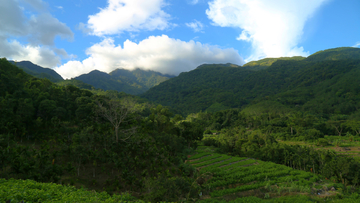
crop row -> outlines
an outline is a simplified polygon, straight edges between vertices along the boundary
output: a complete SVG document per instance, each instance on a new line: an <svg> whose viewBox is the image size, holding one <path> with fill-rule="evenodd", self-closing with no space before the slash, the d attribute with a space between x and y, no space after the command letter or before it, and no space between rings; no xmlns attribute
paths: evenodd
<svg viewBox="0 0 360 203"><path fill-rule="evenodd" d="M211 193L210 192L211 197L220 197L224 195L233 193L238 192L239 192L256 189L263 187L270 183L271 185L276 183L274 182L276 181L266 181L268 182L264 182L247 185L243 185L235 188L231 188L222 190L218 190Z"/></svg>
<svg viewBox="0 0 360 203"><path fill-rule="evenodd" d="M221 161L223 162L212 164L214 165L206 166L206 167L201 169L201 172L206 172L211 171L215 168L219 168L218 167L230 164L234 162L237 162L245 159L247 158L241 157L234 157L232 158L227 160Z"/></svg>
<svg viewBox="0 0 360 203"><path fill-rule="evenodd" d="M209 155L211 155L213 153L206 152L202 153L196 154L192 156L189 158L187 159L190 160L196 159Z"/></svg>
<svg viewBox="0 0 360 203"><path fill-rule="evenodd" d="M220 154L213 154L212 156L208 156L192 162L190 163L194 165L195 164L196 164L211 160L217 158L222 157L220 156L224 156Z"/></svg>
<svg viewBox="0 0 360 203"><path fill-rule="evenodd" d="M256 167L266 169L272 168L281 169L289 168L289 167L277 164L276 164L269 162L262 162L264 161L257 160L258 164L259 165L253 166Z"/></svg>
<svg viewBox="0 0 360 203"><path fill-rule="evenodd" d="M230 159L233 157L225 155L220 157L219 157L215 159L212 159L208 161L203 162L196 164L192 165L195 167L200 167L204 166L218 162Z"/></svg>
<svg viewBox="0 0 360 203"><path fill-rule="evenodd" d="M235 188L231 188L227 189L212 191L214 192L210 193L211 197L219 197L224 195L233 193L238 192L256 189L263 187L269 184L269 185L273 185L277 183L280 183L287 182L290 180L301 180L293 182L297 185L304 185L308 186L312 183L314 182L310 181L307 181L301 178L304 174L286 176L280 177L281 173L277 173L279 174L274 174L266 177L272 177L270 176L276 177L271 180L267 181L257 182L253 184L239 186ZM243 182L245 184L253 181L257 179L263 179L265 174L260 174L262 175L255 178L256 177L250 177L246 178L247 180ZM217 187L214 185L212 185L212 187Z"/></svg>
<svg viewBox="0 0 360 203"><path fill-rule="evenodd" d="M253 170L239 171L238 172L231 174L229 174L225 176L220 176L214 177L207 182L209 183L226 180L233 179L238 179L249 176L254 175L265 173L270 173L282 171L284 170L269 169L263 170L259 169L255 170L257 169Z"/></svg>
<svg viewBox="0 0 360 203"><path fill-rule="evenodd" d="M266 164L269 162L264 162L257 160L250 159L243 162L241 162L231 165L220 168L217 170L211 171L215 173L214 176L215 177L222 177L226 176L231 175L238 172L242 172L244 173L248 171L260 171L260 172L272 170L271 171L281 170L288 169L290 168L285 166L273 164ZM236 166L241 166L251 164L256 162L260 164L253 165L246 167L238 167Z"/></svg>
<svg viewBox="0 0 360 203"><path fill-rule="evenodd" d="M267 173L262 173L254 175L243 174L243 175L236 177L226 178L225 180L221 180L208 184L209 186L214 187L222 187L227 186L231 184L241 183L244 184L249 183L255 181L265 181L266 178L271 179L276 179L281 176L285 176L289 174L289 172L288 170L284 170L284 171L273 172Z"/></svg>
<svg viewBox="0 0 360 203"><path fill-rule="evenodd" d="M252 164L256 162L255 160L251 159L245 160L243 159L239 161L241 162L234 163L232 163L236 161L232 160L228 160L228 161L224 163L224 162L215 165L215 164L210 167L211 166L202 169L201 172L202 173L209 172L213 173L213 177L223 177L233 173L226 173L227 171L225 170L229 169L229 167L242 169L240 168L247 168L241 166ZM222 166L220 169L219 166ZM228 164L227 166L225 165Z"/></svg>

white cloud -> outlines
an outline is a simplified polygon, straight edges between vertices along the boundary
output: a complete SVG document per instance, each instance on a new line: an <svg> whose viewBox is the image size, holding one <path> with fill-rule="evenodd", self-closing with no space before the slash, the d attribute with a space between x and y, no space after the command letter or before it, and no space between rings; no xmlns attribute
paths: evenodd
<svg viewBox="0 0 360 203"><path fill-rule="evenodd" d="M54 67L60 64L61 64L61 58L51 49L43 46L39 46L23 45L17 41L15 40L9 41L3 38L4 39L0 39L0 55L1 57L5 57L12 60L22 61L24 60L28 60L36 64L40 65L44 67Z"/></svg>
<svg viewBox="0 0 360 203"><path fill-rule="evenodd" d="M157 30L155 29L163 30L169 27L169 21L170 15L163 11L162 9L165 5L164 0L108 0L108 6L105 8L100 10L100 12L94 15L89 16L88 24L88 28L92 30L94 35L101 36L105 35L118 34L124 31L128 31L151 30Z"/></svg>
<svg viewBox="0 0 360 203"><path fill-rule="evenodd" d="M1 3L0 10L0 57L4 57L15 60L29 60L44 67L54 67L60 64L61 60L61 57L69 57L64 49L59 49L54 46L54 40L58 35L62 38L73 39L73 33L66 25L55 18L47 11L47 5L41 0L18 0L16 1L5 1ZM27 42L27 44L21 44L20 41ZM25 13L29 16L28 18Z"/></svg>
<svg viewBox="0 0 360 203"><path fill-rule="evenodd" d="M305 56L310 53L304 52L303 47L297 47L303 33L305 23L326 0L305 0L301 1L295 0L214 0L209 3L209 8L206 13L215 26L240 28L243 30L237 39L251 42L254 52L247 60L256 60L265 57L274 57L300 55Z"/></svg>
<svg viewBox="0 0 360 203"><path fill-rule="evenodd" d="M147 70L152 70L167 74L178 75L180 72L189 71L204 63L231 63L243 65L244 61L239 55L237 51L231 48L227 49L222 49L216 46L214 46L192 41L187 42L170 38L165 35L160 36L152 36L138 43L138 44L128 40L124 42L123 46L114 44L114 40L110 38L106 38L100 43L94 45L87 50L88 58L82 61L71 61L55 69L60 74L65 78L75 77L81 74L87 73L95 69L106 72L110 72L118 68L123 68L131 70L135 68L141 68Z"/></svg>
<svg viewBox="0 0 360 203"><path fill-rule="evenodd" d="M186 23L186 27L187 26L193 29L195 33L196 32L202 32L204 27L204 26L200 21L194 20L194 21L190 23Z"/></svg>
<svg viewBox="0 0 360 203"><path fill-rule="evenodd" d="M354 45L352 46L355 47L360 47L360 41L358 42Z"/></svg>

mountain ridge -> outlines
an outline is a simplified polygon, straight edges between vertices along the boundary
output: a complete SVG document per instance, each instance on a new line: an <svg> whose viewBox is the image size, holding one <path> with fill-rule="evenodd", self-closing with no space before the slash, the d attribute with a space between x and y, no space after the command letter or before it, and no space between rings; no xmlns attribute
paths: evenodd
<svg viewBox="0 0 360 203"><path fill-rule="evenodd" d="M105 90L111 90L122 91L126 93L135 95L143 93L150 88L159 84L164 81L169 80L170 76L159 73L160 72L143 70L138 68L131 71L126 69L116 69L109 73L106 73L98 70L94 70L86 74L83 74L72 79L78 80L91 85L95 87L95 88L99 88Z"/></svg>
<svg viewBox="0 0 360 203"><path fill-rule="evenodd" d="M354 75L360 77L360 57L360 48L337 48L311 55L306 58L299 57L273 60L265 59L272 64L266 68L258 69L242 67L233 68L215 64L204 65L186 73L182 73L177 77L164 82L157 86L150 89L141 96L151 101L179 110L180 113L187 114L214 109L235 108L241 108L261 101L267 98L275 101L279 98L283 105L293 107L297 105L307 109L312 109L318 113L329 113L340 112L346 114L358 108L356 102L350 103L339 96L344 91L356 95L358 90L348 88L347 86L360 86L354 78ZM311 105L318 106L315 101L319 101L329 104L317 109L312 108ZM338 104L339 100L345 102L348 107L340 107ZM252 63L257 66L265 60L263 59L258 63ZM344 79L352 77L351 81ZM323 89L329 89L326 93ZM329 87L325 86L326 83Z"/></svg>
<svg viewBox="0 0 360 203"><path fill-rule="evenodd" d="M53 82L56 82L64 80L61 75L60 75L54 70L49 68L45 68L35 64L29 61L19 61L21 62L13 61L8 61L11 63L15 65L29 74L39 78L46 78Z"/></svg>

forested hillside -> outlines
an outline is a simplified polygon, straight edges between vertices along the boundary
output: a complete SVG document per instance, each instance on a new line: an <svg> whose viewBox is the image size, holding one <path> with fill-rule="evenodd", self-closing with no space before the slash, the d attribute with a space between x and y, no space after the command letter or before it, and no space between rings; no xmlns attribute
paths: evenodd
<svg viewBox="0 0 360 203"><path fill-rule="evenodd" d="M112 90L121 91L130 94L135 95L143 93L150 88L159 84L164 81L168 80L168 79L173 76L163 75L160 73L153 71L145 71L140 69L136 69L132 71L127 70L123 69L116 69L108 74L97 70L91 71L90 73L81 75L73 79L78 80L91 85L97 88L104 90Z"/></svg>
<svg viewBox="0 0 360 203"><path fill-rule="evenodd" d="M168 109L161 106L154 106L139 98L114 91L99 92L95 94L87 90L83 90L71 85L65 86L59 86L46 79L40 79L29 75L4 59L0 59L0 178L32 179L41 182L50 182L80 186L107 192L111 194L129 191L134 195L148 201L157 201L162 200L175 201L189 194L192 183L190 177L192 173L192 168L184 165L183 161L196 145L195 141L202 139L203 129L190 122L176 123L183 118L172 119L172 114ZM168 185L173 185L171 190Z"/></svg>
<svg viewBox="0 0 360 203"><path fill-rule="evenodd" d="M359 82L356 78L360 77L360 48L338 48L319 52L304 59L300 57L286 58L286 61L281 58L276 60L266 59L249 63L244 67L220 65L203 65L192 71L180 74L179 76L162 83L143 94L142 97L161 104L176 109L184 114L201 111L213 111L231 108L240 108L266 100L278 102L285 107L300 110L307 110L325 114L335 113L348 114L354 113L359 108Z"/></svg>
<svg viewBox="0 0 360 203"><path fill-rule="evenodd" d="M55 71L49 68L44 68L33 63L29 61L22 61L18 62L10 61L12 63L23 70L27 73L38 78L45 78L51 80L49 81L56 82L63 81L63 78Z"/></svg>
<svg viewBox="0 0 360 203"><path fill-rule="evenodd" d="M124 69L117 69L113 71L108 74L100 71L94 70L87 74L84 74L72 79L64 80L57 72L52 69L48 68L44 68L33 63L29 61L23 61L19 62L9 61L13 64L20 68L25 72L35 77L40 78L45 78L60 85L68 85L70 84L83 89L87 89L91 90L93 86L95 89L110 90L115 90L120 92L124 92L130 94L135 95L143 93L150 88L159 84L164 81L175 76L161 74L161 73L149 70L148 71L137 69L131 71Z"/></svg>

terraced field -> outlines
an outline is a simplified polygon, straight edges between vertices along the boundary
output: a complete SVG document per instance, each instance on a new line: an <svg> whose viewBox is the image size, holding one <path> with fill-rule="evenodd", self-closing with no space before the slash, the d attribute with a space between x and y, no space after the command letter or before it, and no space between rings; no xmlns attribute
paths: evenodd
<svg viewBox="0 0 360 203"><path fill-rule="evenodd" d="M199 194L204 202L223 201L231 201L242 202L241 199L245 202L254 202L246 199L257 198L257 202L273 202L277 200L281 202L289 202L281 200L286 196L286 198L293 197L298 199L299 195L303 198L311 200L318 198L331 197L336 195L339 189L337 185L328 181L323 180L316 174L299 170L295 170L286 166L243 157L236 157L215 153L211 147L199 146L197 150L198 154L191 156L187 162L195 167L199 171L199 175L197 179L198 184L202 185L203 191Z"/></svg>

